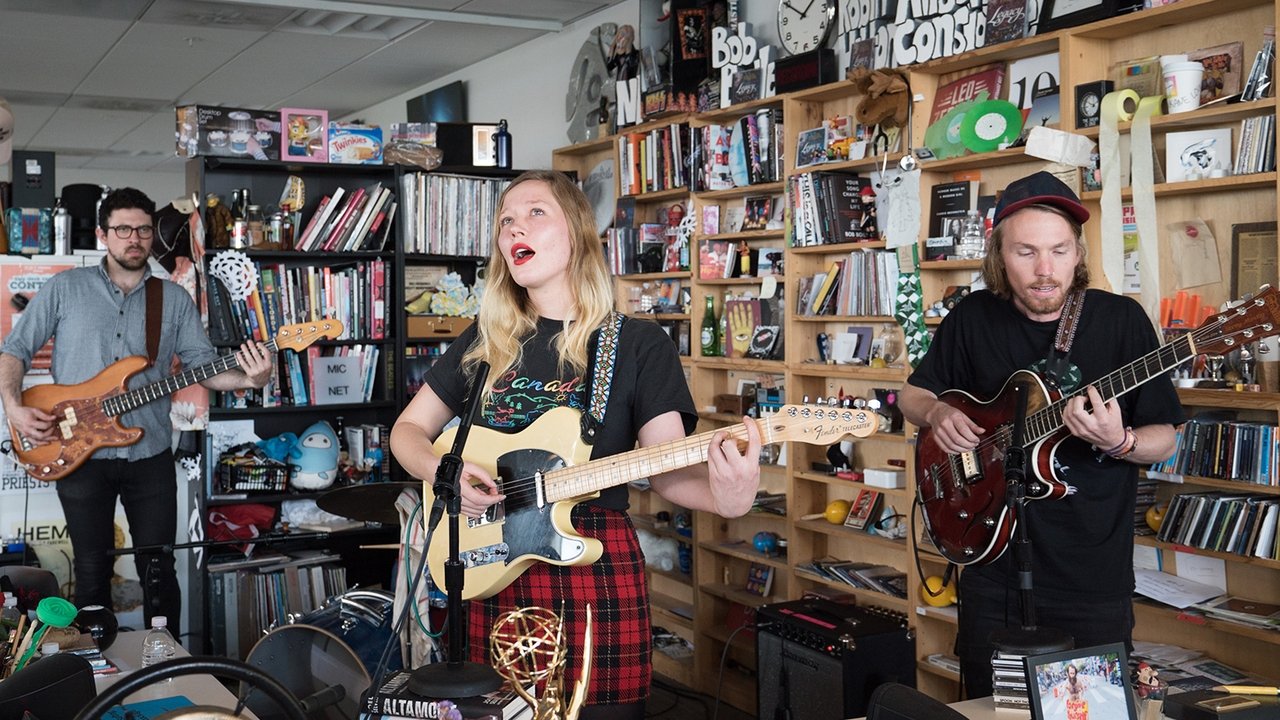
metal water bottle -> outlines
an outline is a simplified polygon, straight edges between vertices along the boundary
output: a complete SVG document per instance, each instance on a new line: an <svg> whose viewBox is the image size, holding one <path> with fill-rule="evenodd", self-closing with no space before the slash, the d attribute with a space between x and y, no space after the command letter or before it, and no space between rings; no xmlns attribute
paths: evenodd
<svg viewBox="0 0 1280 720"><path fill-rule="evenodd" d="M63 205L61 199L57 197L55 204L53 221L54 255L72 255L71 232L72 220L70 214Z"/></svg>
<svg viewBox="0 0 1280 720"><path fill-rule="evenodd" d="M499 122L497 131L493 134L493 141L495 145L495 155L497 168L510 169L512 166L512 137L508 129L507 120L503 119Z"/></svg>

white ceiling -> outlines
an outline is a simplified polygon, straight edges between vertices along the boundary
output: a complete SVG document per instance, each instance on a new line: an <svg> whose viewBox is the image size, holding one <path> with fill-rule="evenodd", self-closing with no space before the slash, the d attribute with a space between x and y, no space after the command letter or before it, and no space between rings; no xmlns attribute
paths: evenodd
<svg viewBox="0 0 1280 720"><path fill-rule="evenodd" d="M341 118L423 85L625 0L381 0L377 2L329 0L0 0L0 97L7 98L15 115L14 148L57 152L60 167L114 170L180 170L180 162L174 155L174 105L193 103L261 109L292 107L328 109L331 119Z"/></svg>

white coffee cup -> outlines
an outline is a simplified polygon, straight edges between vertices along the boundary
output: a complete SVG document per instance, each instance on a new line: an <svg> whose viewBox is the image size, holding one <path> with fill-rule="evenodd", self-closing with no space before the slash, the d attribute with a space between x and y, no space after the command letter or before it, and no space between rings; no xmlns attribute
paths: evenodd
<svg viewBox="0 0 1280 720"><path fill-rule="evenodd" d="M1200 104L1200 94L1204 68L1201 63L1193 61L1178 63L1173 63L1165 69L1164 80L1169 113L1172 114L1190 111L1198 108Z"/></svg>

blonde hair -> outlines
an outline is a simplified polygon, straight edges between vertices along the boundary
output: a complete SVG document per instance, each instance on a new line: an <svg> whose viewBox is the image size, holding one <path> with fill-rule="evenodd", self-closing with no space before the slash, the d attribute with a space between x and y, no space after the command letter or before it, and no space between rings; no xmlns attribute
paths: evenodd
<svg viewBox="0 0 1280 720"><path fill-rule="evenodd" d="M560 369L586 373L588 358L588 345L592 332L604 322L613 308L613 287L596 227L594 212L587 198L572 180L559 171L531 170L515 178L499 198L498 211L500 217L508 195L517 185L533 181L545 183L565 217L571 246L569 267L565 270L575 312L563 321L563 330L556 335L555 344ZM495 221L492 242L492 251L488 262L485 289L477 321L478 337L462 358L463 369L469 376L480 361L487 361L491 367L486 392L491 393L496 382L521 362L524 341L536 328L538 314L525 289L516 283L510 272L498 243L501 224Z"/></svg>
<svg viewBox="0 0 1280 720"><path fill-rule="evenodd" d="M1002 255L1006 225L1002 222L993 229L988 248L982 263L982 271L985 284L990 291L1002 299L1012 298L1012 291L1008 279L1007 271ZM1035 209L1054 214L1061 217L1069 223L1075 237L1079 258L1069 292L1087 289L1090 279L1086 254L1087 249L1083 234L1083 227L1075 218L1057 207L1043 204L1033 204L1017 210Z"/></svg>

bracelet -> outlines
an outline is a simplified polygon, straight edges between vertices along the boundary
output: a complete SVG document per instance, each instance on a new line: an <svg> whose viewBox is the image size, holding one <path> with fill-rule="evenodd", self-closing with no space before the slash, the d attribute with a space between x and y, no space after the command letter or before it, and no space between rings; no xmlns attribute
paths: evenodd
<svg viewBox="0 0 1280 720"><path fill-rule="evenodd" d="M1133 453L1137 446L1137 439L1136 432L1130 427L1125 427L1125 441L1121 443L1121 447L1116 448L1112 451L1105 453L1116 460L1123 460Z"/></svg>
<svg viewBox="0 0 1280 720"><path fill-rule="evenodd" d="M1106 450L1102 450L1103 453L1110 456L1114 456L1128 444L1130 439L1130 428L1126 426L1121 442L1111 448ZM1095 449L1100 450L1100 448L1095 447Z"/></svg>

